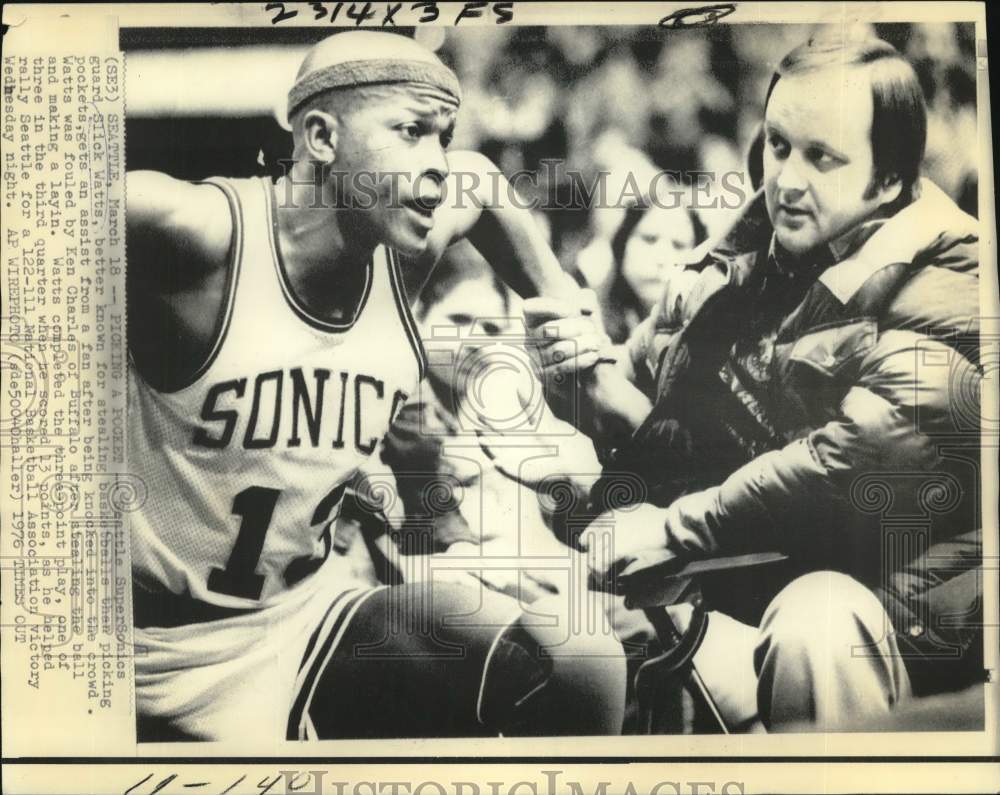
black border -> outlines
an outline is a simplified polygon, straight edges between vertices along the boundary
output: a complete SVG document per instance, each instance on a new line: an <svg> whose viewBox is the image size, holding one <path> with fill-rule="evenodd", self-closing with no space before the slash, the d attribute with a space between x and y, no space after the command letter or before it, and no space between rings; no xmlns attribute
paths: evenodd
<svg viewBox="0 0 1000 795"><path fill-rule="evenodd" d="M161 756L109 757L36 757L0 758L3 764L45 764L60 765L83 764L130 764L167 762L185 765L218 764L222 763L245 764L287 763L352 765L371 764L408 764L418 765L476 763L498 765L565 763L591 764L614 763L644 764L662 762L695 763L725 763L744 764L780 762L797 763L918 763L1000 762L1000 756L944 756L931 758L915 756L633 756L436 756L406 757L407 756L267 756L183 757Z"/></svg>

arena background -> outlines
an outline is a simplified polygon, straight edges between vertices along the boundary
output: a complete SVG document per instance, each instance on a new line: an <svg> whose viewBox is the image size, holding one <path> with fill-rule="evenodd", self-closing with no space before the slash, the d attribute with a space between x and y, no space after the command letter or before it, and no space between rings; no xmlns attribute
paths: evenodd
<svg viewBox="0 0 1000 795"><path fill-rule="evenodd" d="M564 179L546 180L551 171L539 167L544 159L558 160L589 182L601 170L622 181L624 172L650 168L683 172L744 172L747 151L761 121L763 97L778 58L810 35L811 26L741 24L682 31L630 26L423 28L415 33L458 72L465 98L452 148L479 150L491 158L507 176L524 169L539 172L536 198L552 208L538 214L564 267L571 270L601 221L590 208L574 205ZM278 173L278 160L290 155L291 137L283 125L285 97L303 55L312 43L337 31L320 28L151 28L121 30L121 46L127 57L127 168L155 169L184 179ZM974 27L970 24L894 24L873 25L874 33L895 45L916 67L927 98L929 131L924 171L967 211L977 215L977 136ZM519 190L531 192L531 180L519 180ZM714 223L710 212L705 219L711 233ZM400 28L397 33L414 36L414 30Z"/></svg>

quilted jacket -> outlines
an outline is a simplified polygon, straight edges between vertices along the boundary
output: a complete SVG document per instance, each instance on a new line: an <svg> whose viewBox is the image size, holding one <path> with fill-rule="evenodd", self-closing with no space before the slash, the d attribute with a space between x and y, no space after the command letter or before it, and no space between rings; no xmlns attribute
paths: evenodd
<svg viewBox="0 0 1000 795"><path fill-rule="evenodd" d="M838 568L871 585L891 608L897 630L911 637L930 635L937 618L925 616L930 586L978 564L980 405L978 223L932 183L923 180L918 198L894 215L860 228L849 254L820 264L779 323L770 364L770 391L777 396L779 442L751 460L730 458L719 443L718 373L761 289L773 243L762 194L757 196L720 245L671 281L655 311L633 334L627 345L638 384L654 399L653 411L627 444L608 453L606 470L636 473L651 487L646 499L672 509L667 523L671 546L681 554L702 555L778 548L805 568ZM941 542L952 552L960 540L954 572L925 572L916 584L903 576ZM966 588L957 600L973 604L976 594Z"/></svg>

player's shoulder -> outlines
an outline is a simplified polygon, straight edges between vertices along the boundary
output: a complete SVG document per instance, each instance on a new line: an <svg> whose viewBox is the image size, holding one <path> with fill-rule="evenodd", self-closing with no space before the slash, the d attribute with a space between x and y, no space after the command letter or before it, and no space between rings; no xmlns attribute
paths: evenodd
<svg viewBox="0 0 1000 795"><path fill-rule="evenodd" d="M223 191L210 183L193 183L153 171L133 171L127 173L127 216L130 241L146 249L155 248L163 252L184 253L208 267L225 265L233 232L233 221L228 199Z"/></svg>

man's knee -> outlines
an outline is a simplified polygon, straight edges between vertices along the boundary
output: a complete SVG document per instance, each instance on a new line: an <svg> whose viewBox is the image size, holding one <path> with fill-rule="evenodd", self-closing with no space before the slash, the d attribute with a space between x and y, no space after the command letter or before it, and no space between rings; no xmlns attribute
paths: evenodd
<svg viewBox="0 0 1000 795"><path fill-rule="evenodd" d="M887 617L882 606L872 591L854 579L842 573L830 571L821 571L807 574L797 578L784 588L770 603L761 622L761 644L791 646L806 652L826 655L843 653L850 654L855 647L875 644L888 633Z"/></svg>
<svg viewBox="0 0 1000 795"><path fill-rule="evenodd" d="M896 648L888 618L875 595L856 580L836 572L815 572L796 579L771 601L761 624L753 662L758 678L757 700L760 717L767 726L810 724L832 727L870 713L884 711L908 694L908 681Z"/></svg>

